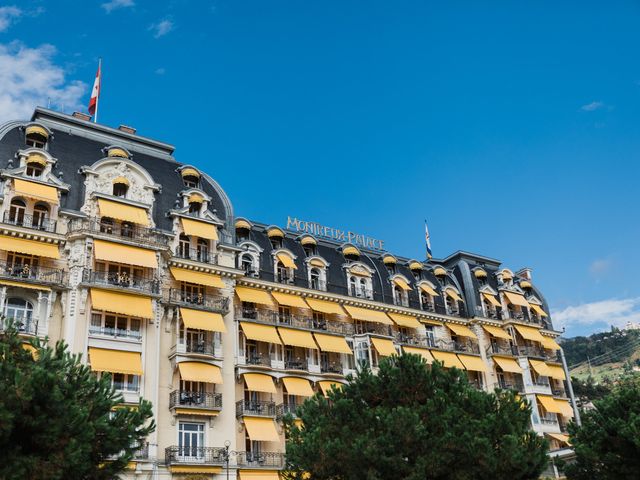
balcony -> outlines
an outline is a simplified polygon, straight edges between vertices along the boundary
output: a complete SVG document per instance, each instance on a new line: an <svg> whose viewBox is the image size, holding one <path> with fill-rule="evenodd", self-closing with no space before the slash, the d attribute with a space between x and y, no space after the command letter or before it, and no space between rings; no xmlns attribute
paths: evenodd
<svg viewBox="0 0 640 480"><path fill-rule="evenodd" d="M508 314L508 319L535 325L541 326L541 322L539 318L534 316L529 315L529 313L525 311L512 311L510 310Z"/></svg>
<svg viewBox="0 0 640 480"><path fill-rule="evenodd" d="M349 336L353 335L354 329L353 324L328 320L318 320L308 317L293 315L284 315L274 311L269 310L251 309L240 309L237 318L238 321L247 320L253 320L262 323L274 325L279 325L294 328L333 333Z"/></svg>
<svg viewBox="0 0 640 480"><path fill-rule="evenodd" d="M236 462L238 467L262 468L281 469L285 467L285 454L277 452L237 452L236 457Z"/></svg>
<svg viewBox="0 0 640 480"><path fill-rule="evenodd" d="M39 322L30 314L29 315L17 317L0 317L0 331L4 331L11 322L19 334L26 335L37 335L39 330L38 325Z"/></svg>
<svg viewBox="0 0 640 480"><path fill-rule="evenodd" d="M503 355L518 356L518 347L511 345L506 345L500 344L496 342L492 342L487 349L487 353L491 355L491 354L496 355Z"/></svg>
<svg viewBox="0 0 640 480"><path fill-rule="evenodd" d="M245 360L245 364L247 365L260 366L271 367L271 359L269 354L250 353L250 354L246 355Z"/></svg>
<svg viewBox="0 0 640 480"><path fill-rule="evenodd" d="M43 283L54 284L59 286L63 285L65 278L65 273L62 269L38 266L34 266L29 264L7 263L5 260L0 263L0 278L7 278L19 281L26 281L36 283Z"/></svg>
<svg viewBox="0 0 640 480"><path fill-rule="evenodd" d="M275 402L269 401L260 401L242 400L237 402L236 403L236 417L249 416L271 417L275 418L276 414L276 407Z"/></svg>
<svg viewBox="0 0 640 480"><path fill-rule="evenodd" d="M449 341L442 339L435 339L435 348L447 351L452 351L462 353L469 353L479 355L480 353L480 349L478 343L470 340Z"/></svg>
<svg viewBox="0 0 640 480"><path fill-rule="evenodd" d="M57 222L44 217L41 215L18 215L14 213L13 215L9 212L5 212L3 216L3 223L9 225L41 231L42 232L55 233Z"/></svg>
<svg viewBox="0 0 640 480"><path fill-rule="evenodd" d="M547 353L543 348L535 346L517 346L517 355L522 356L532 357L555 361L557 357L556 353Z"/></svg>
<svg viewBox="0 0 640 480"><path fill-rule="evenodd" d="M203 263L211 265L218 265L218 253L212 253L207 250L200 249L194 248L178 248L174 254L174 258L185 260L190 260L196 262Z"/></svg>
<svg viewBox="0 0 640 480"><path fill-rule="evenodd" d="M110 327L106 327L89 325L89 334L92 336L96 336L105 337L113 339L123 339L136 341L141 342L142 338L142 334L140 330L133 330L121 329Z"/></svg>
<svg viewBox="0 0 640 480"><path fill-rule="evenodd" d="M276 417L281 420L285 415L290 415L297 418L297 411L301 406L301 404L290 404L284 403L276 406Z"/></svg>
<svg viewBox="0 0 640 480"><path fill-rule="evenodd" d="M284 359L284 370L306 371L304 372L309 371L309 365L307 359L296 358L298 359Z"/></svg>
<svg viewBox="0 0 640 480"><path fill-rule="evenodd" d="M224 465L226 461L226 449L223 447L192 447L170 446L165 449L165 463L169 466L177 464L194 464L220 466Z"/></svg>
<svg viewBox="0 0 640 480"><path fill-rule="evenodd" d="M167 303L180 305L193 308L213 311L225 315L229 310L229 298L218 295L188 293L178 289L170 289L165 299Z"/></svg>
<svg viewBox="0 0 640 480"><path fill-rule="evenodd" d="M109 223L102 222L97 218L92 218L88 219L73 219L68 223L68 233L100 234L100 235L154 247L159 247L164 248L168 246L169 238L158 231L154 229L139 226L134 224L126 223L122 224L117 222Z"/></svg>
<svg viewBox="0 0 640 480"><path fill-rule="evenodd" d="M320 368L320 372L322 373L340 375L344 375L344 370L342 366L341 362L321 362Z"/></svg>
<svg viewBox="0 0 640 480"><path fill-rule="evenodd" d="M204 412L208 411L217 412L222 409L222 395L219 393L199 392L181 391L177 390L170 393L169 406L170 410L178 409L182 408L190 410L196 410Z"/></svg>
<svg viewBox="0 0 640 480"><path fill-rule="evenodd" d="M213 357L221 357L221 346L219 342L216 342L215 337L212 333L203 336L203 339L199 341L189 339L185 343L184 339L180 339L174 348L176 353L181 354L189 354Z"/></svg>
<svg viewBox="0 0 640 480"><path fill-rule="evenodd" d="M521 393L524 392L524 384L521 379L507 379L500 377L498 379L498 384L499 388L506 390L514 390Z"/></svg>
<svg viewBox="0 0 640 480"><path fill-rule="evenodd" d="M373 290L371 289L356 287L352 287L349 291L350 296L360 298L369 299L373 299Z"/></svg>
<svg viewBox="0 0 640 480"><path fill-rule="evenodd" d="M363 334L374 334L383 336L392 337L393 335L393 331L390 325L388 325L370 322L358 322L354 327L356 335Z"/></svg>
<svg viewBox="0 0 640 480"><path fill-rule="evenodd" d="M160 282L158 278L147 276L140 276L128 274L125 272L114 272L96 271L89 269L83 269L82 282L87 283L115 287L130 290L135 290L142 293L153 294L160 294Z"/></svg>
<svg viewBox="0 0 640 480"><path fill-rule="evenodd" d="M395 333L395 339L397 343L405 345L419 347L428 348L432 348L436 347L436 343L433 336L419 335L408 335L401 332Z"/></svg>

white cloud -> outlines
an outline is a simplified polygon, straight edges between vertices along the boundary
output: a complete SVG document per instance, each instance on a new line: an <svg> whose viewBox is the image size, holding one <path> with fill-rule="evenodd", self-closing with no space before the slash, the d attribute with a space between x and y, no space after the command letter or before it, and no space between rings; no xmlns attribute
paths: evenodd
<svg viewBox="0 0 640 480"><path fill-rule="evenodd" d="M122 8L130 8L135 6L135 2L132 0L112 0L101 5L101 6L107 13L111 13L114 10Z"/></svg>
<svg viewBox="0 0 640 480"><path fill-rule="evenodd" d="M87 89L87 85L79 81L68 81L65 77L65 70L52 62L56 52L55 46L45 44L35 48L29 48L18 42L13 42L9 44L0 44L0 121L30 118L34 108L39 105L46 106L50 98L52 107L68 110L81 108L81 100Z"/></svg>
<svg viewBox="0 0 640 480"><path fill-rule="evenodd" d="M600 277L609 272L613 266L613 262L608 259L596 259L590 264L589 269L590 274L595 277Z"/></svg>
<svg viewBox="0 0 640 480"><path fill-rule="evenodd" d="M576 306L570 306L558 311L552 312L554 327L558 328L581 325L592 325L602 323L619 327L624 327L627 322L640 322L640 297L635 298L621 299L612 299L601 301L581 304Z"/></svg>
<svg viewBox="0 0 640 480"><path fill-rule="evenodd" d="M7 30L13 21L20 17L23 13L21 9L15 6L5 6L0 8L0 32Z"/></svg>
<svg viewBox="0 0 640 480"><path fill-rule="evenodd" d="M159 38L171 32L174 28L174 23L168 19L163 20L153 24L149 26L148 30L152 31L155 39Z"/></svg>
<svg viewBox="0 0 640 480"><path fill-rule="evenodd" d="M595 111L601 109L605 107L604 103L600 101L594 101L590 103L582 106L581 105L581 110L589 112Z"/></svg>

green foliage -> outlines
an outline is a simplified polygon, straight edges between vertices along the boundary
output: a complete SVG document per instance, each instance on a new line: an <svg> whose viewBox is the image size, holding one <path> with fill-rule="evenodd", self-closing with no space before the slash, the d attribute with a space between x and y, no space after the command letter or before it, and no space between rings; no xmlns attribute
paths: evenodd
<svg viewBox="0 0 640 480"><path fill-rule="evenodd" d="M638 478L640 470L640 378L634 376L623 379L607 396L594 402L596 408L582 413L582 426L579 427L572 422L569 426L570 440L576 452L576 462L565 467L566 476L572 480L586 480L597 479L604 480L633 479Z"/></svg>
<svg viewBox="0 0 640 480"><path fill-rule="evenodd" d="M571 378L574 393L581 406L586 404L603 398L611 391L612 385L610 381L597 384L590 375L586 380L581 380L575 377Z"/></svg>
<svg viewBox="0 0 640 480"><path fill-rule="evenodd" d="M468 383L465 373L455 369L445 370L438 362L428 369L423 358L413 355L404 355L383 360L377 375L366 369L340 390L332 390L327 400L319 394L305 402L298 413L304 427L298 428L291 417L286 419L289 478L303 478L302 472L310 472L311 480L384 480L394 478L409 480L469 480L498 479L521 480L538 478L547 463L547 441L529 430L530 408L524 400L519 400L513 391L501 391L491 394L477 390Z"/></svg>
<svg viewBox="0 0 640 480"><path fill-rule="evenodd" d="M137 409L112 409L122 401L122 397L113 390L108 376L97 379L87 366L81 364L80 357L70 354L64 342L58 342L54 348L47 347L45 343L33 340L31 345L36 348L34 355L24 348L22 340L11 325L0 336L0 443L0 479L38 478L43 480L112 479L124 470L137 448L154 429L150 402L141 400Z"/></svg>
<svg viewBox="0 0 640 480"><path fill-rule="evenodd" d="M610 332L606 332L594 334L588 337L576 337L568 339L562 342L562 345L567 363L571 366L603 354L613 354L608 358L608 362L618 362L627 359L630 354L634 352L640 339L640 330L621 330L613 327Z"/></svg>

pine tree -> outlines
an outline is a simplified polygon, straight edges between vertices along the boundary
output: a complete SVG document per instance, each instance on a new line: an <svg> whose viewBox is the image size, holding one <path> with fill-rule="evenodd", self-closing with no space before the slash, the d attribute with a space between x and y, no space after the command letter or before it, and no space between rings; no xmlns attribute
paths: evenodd
<svg viewBox="0 0 640 480"><path fill-rule="evenodd" d="M521 480L537 478L547 463L547 442L529 429L530 407L512 391L499 391L491 394L475 389L468 383L465 373L455 369L447 370L437 363L428 367L422 358L413 354L382 360L377 376L366 368L341 389L330 392L327 399L319 394L306 401L298 412L302 427L297 427L293 418L286 418L287 437L287 458L290 478L304 478L305 471L311 480L385 480L393 478L409 480L493 480L498 479Z"/></svg>
<svg viewBox="0 0 640 480"><path fill-rule="evenodd" d="M115 408L123 398L113 390L108 376L104 375L99 379L80 360L80 356L70 354L64 342L58 342L53 348L47 347L45 341L32 340L33 352L28 350L13 326L9 325L5 331L0 333L0 433L0 479L38 478L43 480L112 479L125 469L137 449L154 429L150 402L141 400L137 408Z"/></svg>

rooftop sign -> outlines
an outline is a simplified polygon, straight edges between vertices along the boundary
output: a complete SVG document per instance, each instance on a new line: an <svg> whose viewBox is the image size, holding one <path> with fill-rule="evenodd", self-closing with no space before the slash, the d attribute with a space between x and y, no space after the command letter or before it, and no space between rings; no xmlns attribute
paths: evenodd
<svg viewBox="0 0 640 480"><path fill-rule="evenodd" d="M359 247L382 251L384 250L384 241L350 231L342 230L322 225L316 222L312 222L296 219L298 218L288 216L286 229L300 233L306 233L319 238L323 238L344 243L351 243Z"/></svg>

